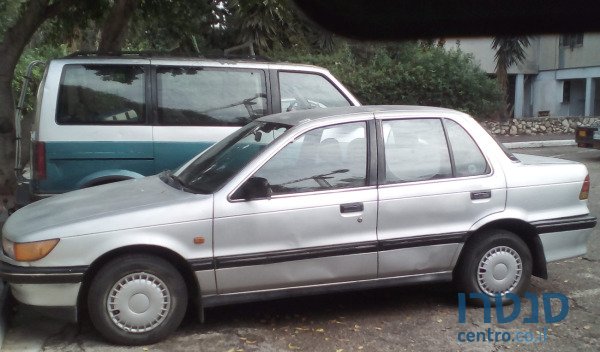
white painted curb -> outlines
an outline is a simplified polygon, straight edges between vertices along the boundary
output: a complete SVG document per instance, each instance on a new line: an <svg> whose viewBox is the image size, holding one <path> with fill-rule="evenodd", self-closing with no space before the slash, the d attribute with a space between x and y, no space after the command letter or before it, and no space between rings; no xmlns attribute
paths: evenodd
<svg viewBox="0 0 600 352"><path fill-rule="evenodd" d="M519 142L515 142L503 143L504 146L510 149L523 148L535 148L546 147L569 146L573 146L578 144L573 140L549 140L545 141L535 141Z"/></svg>

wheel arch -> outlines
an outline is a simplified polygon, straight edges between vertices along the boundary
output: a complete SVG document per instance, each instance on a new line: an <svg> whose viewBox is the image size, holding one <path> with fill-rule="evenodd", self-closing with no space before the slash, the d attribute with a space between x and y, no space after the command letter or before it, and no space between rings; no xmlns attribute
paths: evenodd
<svg viewBox="0 0 600 352"><path fill-rule="evenodd" d="M126 170L101 170L103 171L96 172L89 175L80 180L76 185L76 189L80 189L104 184L126 180L140 178L144 177L143 175L132 171Z"/></svg>
<svg viewBox="0 0 600 352"><path fill-rule="evenodd" d="M201 313L200 298L200 289L198 281L190 265L185 259L175 252L169 249L163 247L152 245L131 245L114 249L106 253L94 260L84 274L80 291L77 302L79 318L84 311L87 311L86 305L90 284L101 268L109 261L120 256L133 253L138 254L146 254L158 257L167 261L173 265L180 273L183 277L188 291L188 304L191 304L193 308Z"/></svg>
<svg viewBox="0 0 600 352"><path fill-rule="evenodd" d="M458 259L457 263L461 262L464 253L464 249L472 243L476 241L487 231L496 229L510 231L522 239L528 247L532 256L532 275L544 279L548 279L547 268L547 264L541 240L534 226L521 219L511 218L513 219L501 219L492 221L480 227L476 230L472 232L468 239L465 243Z"/></svg>

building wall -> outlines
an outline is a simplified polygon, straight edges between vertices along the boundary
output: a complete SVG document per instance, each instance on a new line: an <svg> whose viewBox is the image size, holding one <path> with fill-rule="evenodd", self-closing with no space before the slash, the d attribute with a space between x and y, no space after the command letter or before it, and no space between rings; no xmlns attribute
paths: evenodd
<svg viewBox="0 0 600 352"><path fill-rule="evenodd" d="M584 116L586 107L586 78L594 78L589 98L594 101L589 112L593 115L600 115L600 67L600 33L584 33L583 38L583 43L579 45L561 45L561 35L549 35L537 36L530 38L530 45L526 50L526 58L524 62L509 68L509 75L525 74L522 103L522 112L524 117L537 116L547 113L551 116ZM466 39L448 39L445 46L449 49L460 48L463 52L471 53L484 71L488 73L495 73L495 51L491 48L492 38L468 38ZM563 86L565 81L569 81L571 86L569 102L563 100Z"/></svg>
<svg viewBox="0 0 600 352"><path fill-rule="evenodd" d="M492 74L496 72L495 65L495 50L492 49L492 43L493 39L488 37L480 38L446 39L445 48L449 50L454 50L459 49L464 52L472 54L475 62L479 64L482 69L487 73ZM536 38L530 41L530 46L525 49L526 53L526 60L516 66L511 66L508 70L509 74L518 72L529 73L537 73L537 63L539 48L539 42Z"/></svg>

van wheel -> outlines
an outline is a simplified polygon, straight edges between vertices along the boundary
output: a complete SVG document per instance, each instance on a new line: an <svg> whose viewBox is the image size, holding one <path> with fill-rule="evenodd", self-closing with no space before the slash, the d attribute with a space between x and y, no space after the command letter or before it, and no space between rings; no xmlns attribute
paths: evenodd
<svg viewBox="0 0 600 352"><path fill-rule="evenodd" d="M88 308L91 321L97 330L109 341L118 344L132 345L151 344L162 340L177 328L185 315L188 300L187 287L180 273L167 261L158 257L146 255L125 255L112 260L103 266L94 278L90 286L88 297Z"/></svg>
<svg viewBox="0 0 600 352"><path fill-rule="evenodd" d="M503 304L511 303L506 298L506 293L513 293L521 296L529 285L532 269L532 257L529 249L523 240L511 232L504 230L491 230L477 235L475 241L467 244L460 261L454 273L454 277L459 289L466 293L482 293L492 297L499 294L503 296ZM470 303L482 306L483 302L479 299L469 299ZM490 300L493 306L496 300Z"/></svg>

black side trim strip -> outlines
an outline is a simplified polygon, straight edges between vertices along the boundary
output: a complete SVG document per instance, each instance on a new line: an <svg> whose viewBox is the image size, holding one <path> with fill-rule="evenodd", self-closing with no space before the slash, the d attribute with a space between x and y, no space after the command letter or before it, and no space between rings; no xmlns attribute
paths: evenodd
<svg viewBox="0 0 600 352"><path fill-rule="evenodd" d="M413 247L417 247L453 243L461 243L466 242L471 233L461 232L458 233L454 233L408 237L395 239L383 240L379 241L379 250L381 251L390 250Z"/></svg>
<svg viewBox="0 0 600 352"><path fill-rule="evenodd" d="M196 259L188 260L188 261L193 271L197 271L214 269L215 266L214 261L212 258L204 258L200 259Z"/></svg>
<svg viewBox="0 0 600 352"><path fill-rule="evenodd" d="M17 266L3 262L0 262L0 278L11 283L42 284L47 283L77 283L82 281L84 273L88 268L88 266L53 267L25 267Z"/></svg>
<svg viewBox="0 0 600 352"><path fill-rule="evenodd" d="M454 233L430 235L419 236L379 241L372 241L343 245L331 245L278 251L254 253L238 255L224 256L213 258L192 259L188 261L194 271L267 264L318 258L367 253L405 248L454 243L462 243L467 240L471 233Z"/></svg>
<svg viewBox="0 0 600 352"><path fill-rule="evenodd" d="M537 229L538 234L547 233L585 229L594 228L597 223L597 218L593 216L589 215L551 219L533 222L531 224Z"/></svg>
<svg viewBox="0 0 600 352"><path fill-rule="evenodd" d="M238 255L226 256L215 258L215 268L221 268L267 264L325 257L375 252L377 251L377 241L370 241L346 245L333 245L296 249Z"/></svg>

